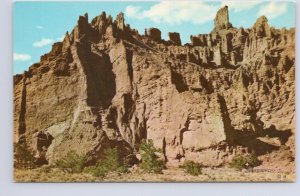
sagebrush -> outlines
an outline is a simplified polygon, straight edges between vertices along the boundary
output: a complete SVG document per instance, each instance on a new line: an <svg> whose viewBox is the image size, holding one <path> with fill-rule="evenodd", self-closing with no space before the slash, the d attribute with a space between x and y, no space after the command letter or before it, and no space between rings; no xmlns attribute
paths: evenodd
<svg viewBox="0 0 300 196"><path fill-rule="evenodd" d="M258 159L257 155L255 153L251 153L251 154L244 155L240 155L240 154L234 156L230 164L229 165L230 167L238 170L247 169L251 168L252 169L257 166L260 165L260 161Z"/></svg>
<svg viewBox="0 0 300 196"><path fill-rule="evenodd" d="M69 151L66 156L62 158L57 161L56 160L56 165L58 168L62 168L71 173L79 173L83 171L85 162L86 161L86 157L82 155L77 154L75 151Z"/></svg>
<svg viewBox="0 0 300 196"><path fill-rule="evenodd" d="M93 176L98 177L104 177L110 172L124 173L127 172L127 169L122 158L121 157L118 149L116 147L114 148L110 148L104 151L104 156L96 165L86 168L85 171L92 174Z"/></svg>
<svg viewBox="0 0 300 196"><path fill-rule="evenodd" d="M193 161L185 161L183 165L181 166L180 167L184 169L185 172L194 176L197 176L201 174L202 172L202 167L203 167L201 163L197 163Z"/></svg>

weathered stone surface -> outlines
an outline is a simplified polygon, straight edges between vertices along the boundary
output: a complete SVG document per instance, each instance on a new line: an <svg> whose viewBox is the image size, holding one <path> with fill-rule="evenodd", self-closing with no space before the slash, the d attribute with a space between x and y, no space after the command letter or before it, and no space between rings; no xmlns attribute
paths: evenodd
<svg viewBox="0 0 300 196"><path fill-rule="evenodd" d="M214 25L215 25L214 29L216 30L227 29L233 26L231 24L229 21L228 6L225 6L218 11L214 20Z"/></svg>
<svg viewBox="0 0 300 196"><path fill-rule="evenodd" d="M271 29L268 23L268 21L266 17L264 16L260 16L262 17L258 18L256 22L252 28L252 31L255 37L259 38L262 37L270 37L271 35Z"/></svg>
<svg viewBox="0 0 300 196"><path fill-rule="evenodd" d="M146 36L148 36L154 40L155 41L161 41L161 31L159 29L155 28L148 28L150 29L146 29L145 32Z"/></svg>
<svg viewBox="0 0 300 196"><path fill-rule="evenodd" d="M215 29L209 34L191 36L191 44L181 46L177 34L171 34L170 39L174 44L162 40L160 30L153 28L146 30L146 36L141 35L124 22L124 15L120 13L115 21L104 13L96 17L89 23L86 15L79 18L78 22L71 34L67 33L63 41L54 44L51 51L41 57L41 61L33 65L23 74L14 76L14 134L15 142L25 142L33 149L39 151L36 146L36 133L50 134L53 139L50 144L45 145L45 159L51 164L71 150L88 156L88 164L92 164L101 157L103 150L110 147L118 147L131 164L135 161L131 154L135 151L134 147L144 139L152 139L156 147L161 148L168 163L178 164L185 160L195 160L209 166L219 166L227 162L238 152L256 152L260 157L284 145L289 147L294 154L295 114L295 29L271 29L264 17L259 18L251 29L233 28L228 19L228 8L224 7L217 14L215 21Z"/></svg>
<svg viewBox="0 0 300 196"><path fill-rule="evenodd" d="M177 45L181 45L181 43L180 34L175 32L169 32L168 36L169 34L169 39L171 43Z"/></svg>
<svg viewBox="0 0 300 196"><path fill-rule="evenodd" d="M124 13L119 13L116 18L116 22L115 20L117 28L121 30L124 30L125 26Z"/></svg>

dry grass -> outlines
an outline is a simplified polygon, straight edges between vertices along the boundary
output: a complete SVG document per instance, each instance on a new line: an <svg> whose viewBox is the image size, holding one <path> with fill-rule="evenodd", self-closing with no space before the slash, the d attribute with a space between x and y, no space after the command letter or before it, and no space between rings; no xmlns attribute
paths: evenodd
<svg viewBox="0 0 300 196"><path fill-rule="evenodd" d="M16 182L291 182L295 181L295 173L280 172L262 171L246 172L248 171L236 171L232 169L224 168L210 169L212 168L203 168L201 175L197 176L193 176L185 173L182 169L178 168L170 168L163 171L163 174L149 174L143 172L137 168L131 170L131 172L123 174L110 173L106 177L102 178L100 177L98 178L86 173L72 174L68 173L56 168L38 168L40 169L28 170L22 170L16 169L14 174L14 178Z"/></svg>

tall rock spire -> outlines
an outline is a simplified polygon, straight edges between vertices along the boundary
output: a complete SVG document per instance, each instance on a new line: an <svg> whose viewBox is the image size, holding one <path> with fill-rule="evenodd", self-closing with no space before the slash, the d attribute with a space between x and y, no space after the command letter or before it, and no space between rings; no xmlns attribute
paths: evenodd
<svg viewBox="0 0 300 196"><path fill-rule="evenodd" d="M123 30L124 30L125 26L124 12L123 14L122 12L118 14L116 18L116 22L115 20L118 29Z"/></svg>
<svg viewBox="0 0 300 196"><path fill-rule="evenodd" d="M224 6L223 8L219 9L214 20L214 29L215 31L225 29L227 29L232 27L232 25L229 21L228 6Z"/></svg>
<svg viewBox="0 0 300 196"><path fill-rule="evenodd" d="M252 29L252 31L254 34L254 36L261 37L270 37L271 35L271 29L268 23L268 19L264 16L262 16L258 18L254 25Z"/></svg>

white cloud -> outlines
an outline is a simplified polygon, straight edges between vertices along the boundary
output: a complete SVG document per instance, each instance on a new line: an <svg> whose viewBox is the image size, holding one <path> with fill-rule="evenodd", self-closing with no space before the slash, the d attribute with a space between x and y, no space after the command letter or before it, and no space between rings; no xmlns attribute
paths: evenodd
<svg viewBox="0 0 300 196"><path fill-rule="evenodd" d="M183 22L190 22L196 24L202 24L207 22L211 20L215 17L216 12L220 6L213 5L209 5L208 3L196 1L182 1L178 2L168 1L163 1L154 5L147 10L142 10L141 7L133 6L127 6L125 10L125 14L129 17L138 19L142 19L147 18L151 20L156 23L160 23L164 22L170 24L180 24Z"/></svg>
<svg viewBox="0 0 300 196"><path fill-rule="evenodd" d="M28 54L22 54L14 53L13 56L13 60L16 61L27 61L31 60L32 57Z"/></svg>
<svg viewBox="0 0 300 196"><path fill-rule="evenodd" d="M44 38L39 41L34 42L33 45L35 47L41 47L52 44L54 41L53 39L45 38Z"/></svg>
<svg viewBox="0 0 300 196"><path fill-rule="evenodd" d="M125 10L126 15L129 17L133 18L137 18L142 17L140 18L144 17L142 15L141 8L137 6L127 6Z"/></svg>
<svg viewBox="0 0 300 196"><path fill-rule="evenodd" d="M288 7L287 3L281 2L271 2L267 4L262 6L261 7L257 15L260 16L264 15L265 16L269 19L273 19L278 17L279 16L283 14L287 11Z"/></svg>
<svg viewBox="0 0 300 196"><path fill-rule="evenodd" d="M229 9L235 11L233 12L238 12L251 9L260 4L264 2L261 1L223 1L221 5L222 8L223 6L227 5Z"/></svg>
<svg viewBox="0 0 300 196"><path fill-rule="evenodd" d="M36 28L39 29L43 29L44 27L40 25L37 25Z"/></svg>

